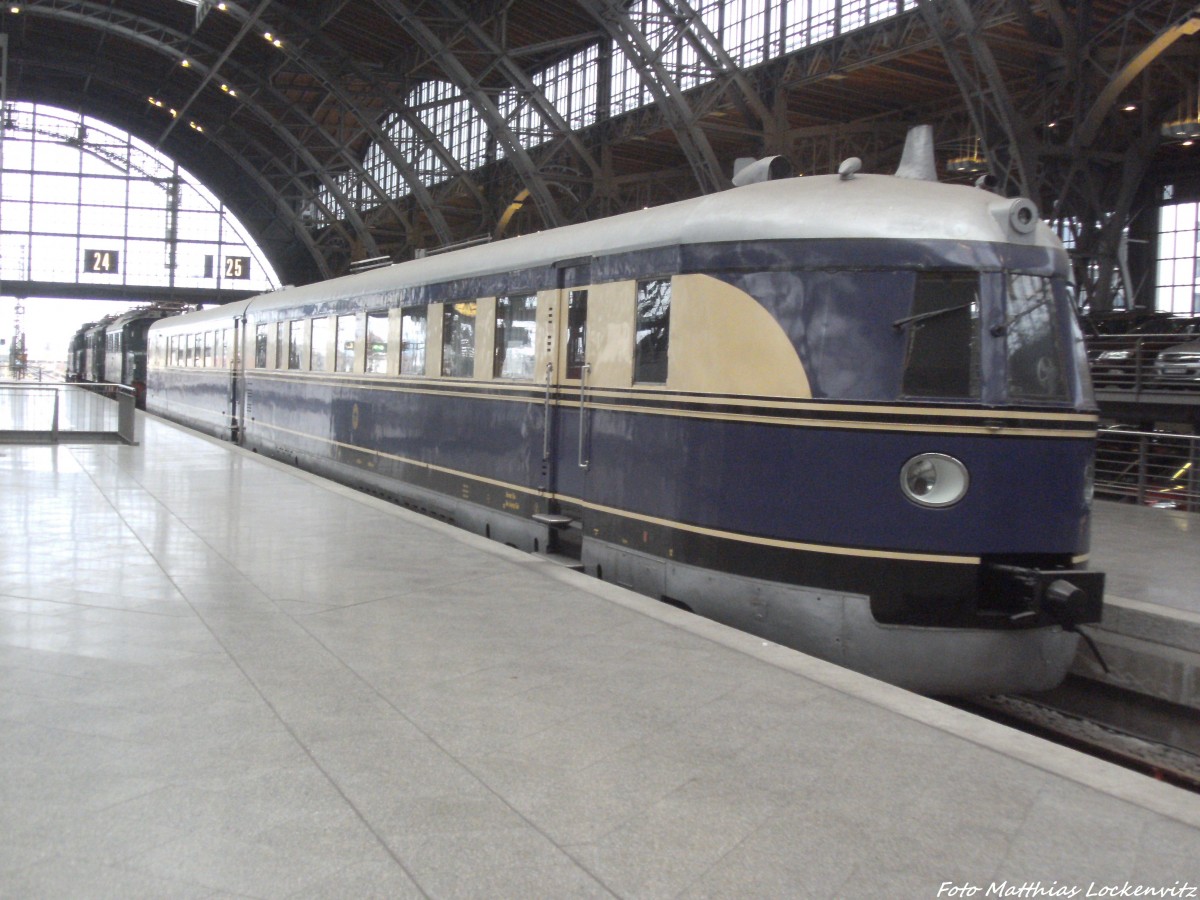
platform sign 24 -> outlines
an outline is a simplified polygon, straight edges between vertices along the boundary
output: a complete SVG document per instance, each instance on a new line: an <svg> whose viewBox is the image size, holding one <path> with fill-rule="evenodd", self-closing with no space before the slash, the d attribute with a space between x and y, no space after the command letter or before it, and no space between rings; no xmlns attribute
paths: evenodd
<svg viewBox="0 0 1200 900"><path fill-rule="evenodd" d="M120 252L111 250L84 249L83 273L92 274L111 275L120 273Z"/></svg>

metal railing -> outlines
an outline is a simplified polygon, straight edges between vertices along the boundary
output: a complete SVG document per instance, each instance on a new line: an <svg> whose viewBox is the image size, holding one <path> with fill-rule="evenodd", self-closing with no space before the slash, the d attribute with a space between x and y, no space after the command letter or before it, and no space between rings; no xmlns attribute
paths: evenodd
<svg viewBox="0 0 1200 900"><path fill-rule="evenodd" d="M1150 432L1133 430L1118 426L1099 429L1095 469L1095 489L1097 497L1135 503L1142 505L1177 509L1194 512L1200 511L1200 437L1159 431Z"/></svg>
<svg viewBox="0 0 1200 900"><path fill-rule="evenodd" d="M118 384L72 384L24 380L0 382L0 444L32 444L74 442L136 443L135 424L136 395L132 388Z"/></svg>
<svg viewBox="0 0 1200 900"><path fill-rule="evenodd" d="M1087 350L1093 384L1097 390L1146 391L1184 391L1200 394L1200 363L1184 364L1159 355L1178 353L1181 345L1194 344L1200 339L1194 335L1147 334L1143 335L1109 335L1092 337L1087 340Z"/></svg>

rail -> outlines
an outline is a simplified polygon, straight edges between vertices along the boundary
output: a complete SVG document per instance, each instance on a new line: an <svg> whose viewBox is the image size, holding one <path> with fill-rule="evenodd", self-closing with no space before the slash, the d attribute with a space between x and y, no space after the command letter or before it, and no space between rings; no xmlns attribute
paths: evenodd
<svg viewBox="0 0 1200 900"><path fill-rule="evenodd" d="M24 380L0 382L0 444L109 443L136 444L135 425L136 396L132 388L118 384L76 384Z"/></svg>
<svg viewBox="0 0 1200 900"><path fill-rule="evenodd" d="M1098 497L1156 507L1177 509L1193 512L1200 511L1200 437L1159 431L1138 431L1119 426L1099 429L1095 467L1095 490Z"/></svg>

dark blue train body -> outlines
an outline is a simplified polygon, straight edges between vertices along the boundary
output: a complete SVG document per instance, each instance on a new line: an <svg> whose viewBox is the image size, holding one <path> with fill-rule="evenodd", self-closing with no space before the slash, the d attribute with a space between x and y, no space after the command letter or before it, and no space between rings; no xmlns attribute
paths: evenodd
<svg viewBox="0 0 1200 900"><path fill-rule="evenodd" d="M160 322L152 329L149 410L523 548L576 555L587 572L914 690L956 693L1047 688L1062 679L1076 649L1075 625L1099 618L1103 576L1085 571L1096 416L1068 291L1066 255L1026 203L970 189L879 176L831 177L756 184L693 201L429 258Z"/></svg>

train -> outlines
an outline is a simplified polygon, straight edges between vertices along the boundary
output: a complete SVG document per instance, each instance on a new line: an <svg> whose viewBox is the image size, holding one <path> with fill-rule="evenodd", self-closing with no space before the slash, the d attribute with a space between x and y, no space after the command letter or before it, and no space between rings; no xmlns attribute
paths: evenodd
<svg viewBox="0 0 1200 900"><path fill-rule="evenodd" d="M169 303L139 307L122 313L112 314L81 326L73 336L68 349L65 380L72 383L121 384L134 390L137 408L145 409L148 330L152 323L163 318L180 314L188 307Z"/></svg>
<svg viewBox="0 0 1200 900"><path fill-rule="evenodd" d="M150 329L147 409L151 413L380 496L530 552L566 557L591 575L815 656L927 695L964 695L1049 689L1062 681L1076 652L1082 625L1100 620L1105 575L1087 568L1097 414L1073 301L1068 255L1029 200L933 180L865 172L851 159L835 175L774 178L775 165L721 193L439 254L154 322Z"/></svg>

